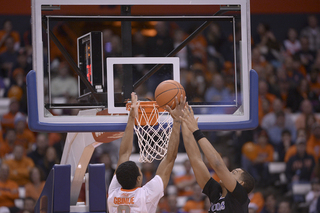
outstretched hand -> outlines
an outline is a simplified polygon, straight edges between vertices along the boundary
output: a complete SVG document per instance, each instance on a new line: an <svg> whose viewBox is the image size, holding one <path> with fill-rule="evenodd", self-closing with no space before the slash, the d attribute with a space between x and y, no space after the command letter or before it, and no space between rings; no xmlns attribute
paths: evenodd
<svg viewBox="0 0 320 213"><path fill-rule="evenodd" d="M186 125L191 132L193 132L199 129L198 124L198 118L196 118L194 117L194 113L192 109L192 107L187 104L186 103L185 109L183 111L183 116L180 116L181 120L182 118L183 125Z"/></svg>
<svg viewBox="0 0 320 213"><path fill-rule="evenodd" d="M131 105L130 116L133 118L138 118L138 110L139 104L137 96L135 92L132 92L131 95L131 103L132 101Z"/></svg>
<svg viewBox="0 0 320 213"><path fill-rule="evenodd" d="M186 104L186 97L182 95L181 94L180 101L178 101L178 97L176 95L175 99L176 107L173 109L172 109L168 106L166 106L166 110L168 111L175 122L177 122L181 123L181 118L183 115L183 109L185 108Z"/></svg>

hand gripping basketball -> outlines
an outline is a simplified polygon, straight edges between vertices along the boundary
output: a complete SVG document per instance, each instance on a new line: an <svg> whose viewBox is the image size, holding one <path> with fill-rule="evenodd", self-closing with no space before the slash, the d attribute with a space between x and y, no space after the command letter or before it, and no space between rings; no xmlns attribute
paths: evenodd
<svg viewBox="0 0 320 213"><path fill-rule="evenodd" d="M157 87L155 91L155 99L160 108L165 108L167 105L173 109L175 108L177 103L180 103L176 100L175 102L175 98L178 97L178 100L179 100L181 95L184 96L186 95L185 91L183 87L179 82L172 80L167 80L162 82L157 86Z"/></svg>
<svg viewBox="0 0 320 213"><path fill-rule="evenodd" d="M191 106L187 105L189 104L187 103L183 111L183 118L181 115L180 117L184 125L185 124L191 132L193 132L199 129L198 125L198 121L199 117L195 118L194 115L194 113Z"/></svg>
<svg viewBox="0 0 320 213"><path fill-rule="evenodd" d="M173 109L171 109L167 104L165 109L169 112L174 121L177 122L181 123L181 116L183 116L183 109L185 108L186 104L186 96L183 96L183 94L181 94L180 99L180 101L178 101L178 97L176 95L175 99L176 100L172 103L176 105L177 106Z"/></svg>

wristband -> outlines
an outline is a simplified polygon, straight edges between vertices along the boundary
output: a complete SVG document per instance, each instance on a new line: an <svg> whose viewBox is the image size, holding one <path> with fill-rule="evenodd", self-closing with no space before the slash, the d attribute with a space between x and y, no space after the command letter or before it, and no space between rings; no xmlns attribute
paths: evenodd
<svg viewBox="0 0 320 213"><path fill-rule="evenodd" d="M193 135L194 137L197 142L204 137L205 137L203 133L202 133L200 129L199 129L195 131L194 130Z"/></svg>

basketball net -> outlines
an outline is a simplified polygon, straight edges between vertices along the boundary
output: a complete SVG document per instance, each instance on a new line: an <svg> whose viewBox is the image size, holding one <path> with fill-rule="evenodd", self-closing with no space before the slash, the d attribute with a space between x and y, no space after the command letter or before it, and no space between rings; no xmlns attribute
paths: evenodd
<svg viewBox="0 0 320 213"><path fill-rule="evenodd" d="M166 155L168 146L169 139L172 131L172 125L173 121L171 117L168 112L162 109L157 105L155 101L140 101L138 111L139 115L135 122L134 130L136 134L138 139L138 143L140 151L140 155L139 162L144 163L150 163L154 160L161 160ZM131 103L127 103L127 109L131 109Z"/></svg>

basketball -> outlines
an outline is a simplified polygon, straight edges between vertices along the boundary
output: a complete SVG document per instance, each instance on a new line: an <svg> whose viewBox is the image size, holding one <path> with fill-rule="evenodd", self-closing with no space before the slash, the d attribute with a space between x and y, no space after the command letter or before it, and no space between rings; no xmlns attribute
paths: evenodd
<svg viewBox="0 0 320 213"><path fill-rule="evenodd" d="M157 86L157 87L155 91L155 99L159 107L163 108L167 105L173 109L175 108L176 104L177 103L172 103L175 101L175 97L178 97L178 101L180 101L180 99L181 95L185 96L185 91L183 87L179 82L172 80L167 80L162 82Z"/></svg>

